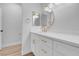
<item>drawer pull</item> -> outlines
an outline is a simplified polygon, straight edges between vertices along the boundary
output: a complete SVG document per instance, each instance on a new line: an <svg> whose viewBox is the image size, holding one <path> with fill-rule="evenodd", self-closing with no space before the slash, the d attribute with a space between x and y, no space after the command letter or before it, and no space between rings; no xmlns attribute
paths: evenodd
<svg viewBox="0 0 79 59"><path fill-rule="evenodd" d="M35 40L33 40L33 44L35 44Z"/></svg>
<svg viewBox="0 0 79 59"><path fill-rule="evenodd" d="M46 53L48 52L43 49L40 50L43 51L45 53Z"/></svg>
<svg viewBox="0 0 79 59"><path fill-rule="evenodd" d="M48 42L44 40L40 40L43 41L45 43L46 43Z"/></svg>
<svg viewBox="0 0 79 59"><path fill-rule="evenodd" d="M43 41L46 43L47 43L47 41Z"/></svg>

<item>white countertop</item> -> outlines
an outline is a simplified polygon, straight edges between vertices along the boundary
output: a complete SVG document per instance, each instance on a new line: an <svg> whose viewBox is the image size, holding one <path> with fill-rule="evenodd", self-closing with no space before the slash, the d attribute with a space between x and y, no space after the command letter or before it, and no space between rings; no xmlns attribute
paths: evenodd
<svg viewBox="0 0 79 59"><path fill-rule="evenodd" d="M40 27L36 28L32 28L31 33L33 33L44 36L51 38L56 38L53 40L59 40L57 41L65 42L71 45L79 47L79 35L73 35L60 33L50 32L42 32L40 29Z"/></svg>

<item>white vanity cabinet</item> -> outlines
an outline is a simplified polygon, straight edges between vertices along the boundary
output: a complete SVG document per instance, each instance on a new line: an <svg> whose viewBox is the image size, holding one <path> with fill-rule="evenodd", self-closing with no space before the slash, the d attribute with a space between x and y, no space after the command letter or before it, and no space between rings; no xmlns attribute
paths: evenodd
<svg viewBox="0 0 79 59"><path fill-rule="evenodd" d="M31 47L34 54L34 55L39 56L52 56L53 54L53 41L52 40L42 36L34 34L31 34Z"/></svg>
<svg viewBox="0 0 79 59"><path fill-rule="evenodd" d="M71 45L60 42L55 41L54 44L54 55L57 56L79 56L79 48Z"/></svg>
<svg viewBox="0 0 79 59"><path fill-rule="evenodd" d="M73 42L71 45L71 42L65 41L64 42L60 39L55 39L55 37L53 38L54 37L51 38L46 36L33 33L31 35L31 47L34 54L34 55L39 56L79 56L79 46L75 46ZM53 34L53 36L54 36L54 35ZM73 45L72 46L72 44L73 44Z"/></svg>

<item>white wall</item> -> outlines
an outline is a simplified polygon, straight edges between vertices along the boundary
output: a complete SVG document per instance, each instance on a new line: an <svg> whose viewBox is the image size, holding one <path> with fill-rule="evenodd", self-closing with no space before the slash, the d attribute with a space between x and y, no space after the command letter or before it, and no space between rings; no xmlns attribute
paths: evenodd
<svg viewBox="0 0 79 59"><path fill-rule="evenodd" d="M30 33L32 22L32 11L39 11L40 13L41 7L40 9L40 4L33 3L29 4L27 2L26 4L22 4L23 10L23 32L22 45L22 54L25 54L31 51L31 46ZM30 18L31 22L30 20L30 23L26 23L26 18Z"/></svg>
<svg viewBox="0 0 79 59"><path fill-rule="evenodd" d="M4 30L3 34L3 38L2 43L3 47L6 47L10 45L21 43L21 39L22 25L22 18L21 11L22 11L20 6L16 4L6 3L7 4L3 4L2 7L2 14L3 26L3 30Z"/></svg>
<svg viewBox="0 0 79 59"><path fill-rule="evenodd" d="M0 50L2 47L2 34L1 29L2 31L2 8L0 8Z"/></svg>
<svg viewBox="0 0 79 59"><path fill-rule="evenodd" d="M65 5L61 5L57 7L54 11L55 15L55 20L54 24L51 28L50 31L58 32L72 34L79 34L79 4L63 4Z"/></svg>

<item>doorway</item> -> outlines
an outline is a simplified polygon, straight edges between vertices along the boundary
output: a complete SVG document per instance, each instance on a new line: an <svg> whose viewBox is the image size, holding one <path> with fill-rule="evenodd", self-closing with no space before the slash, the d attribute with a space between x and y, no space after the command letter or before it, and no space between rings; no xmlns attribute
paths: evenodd
<svg viewBox="0 0 79 59"><path fill-rule="evenodd" d="M1 41L1 45L3 49L2 50L4 49L5 51L5 48L13 46L15 46L16 49L16 46L20 46L21 48L22 36L22 13L21 4L13 3L3 3L2 6L2 21L3 27L2 25L3 29L2 37ZM21 49L20 47L20 51L21 53Z"/></svg>

